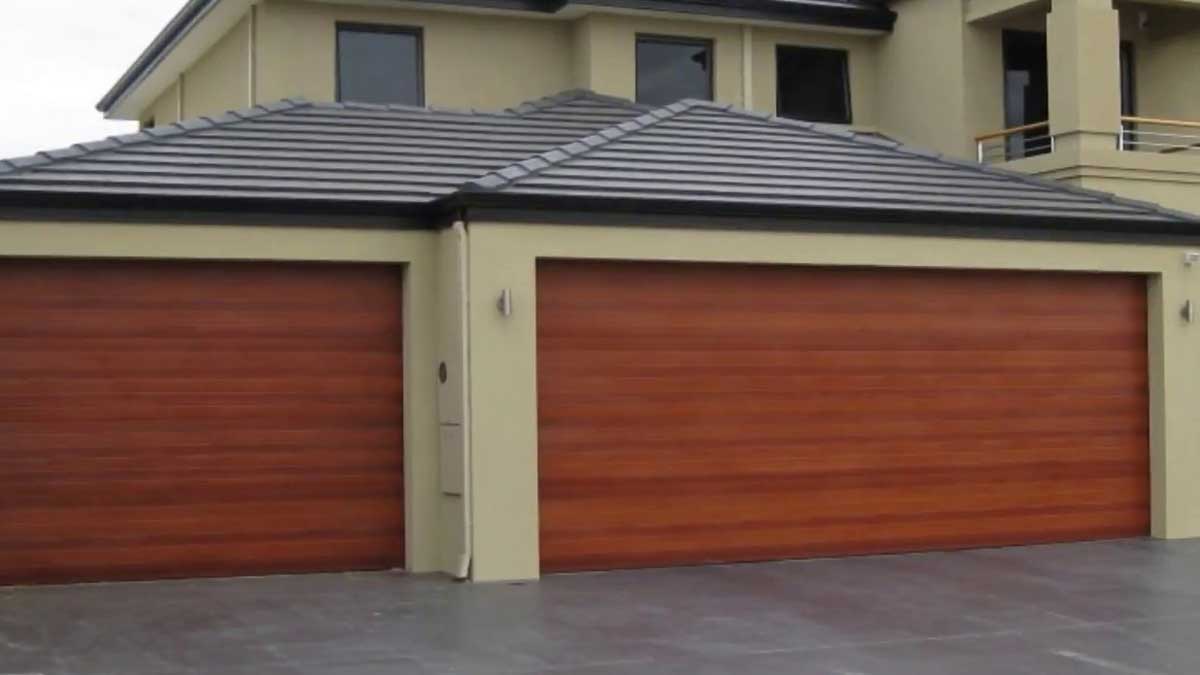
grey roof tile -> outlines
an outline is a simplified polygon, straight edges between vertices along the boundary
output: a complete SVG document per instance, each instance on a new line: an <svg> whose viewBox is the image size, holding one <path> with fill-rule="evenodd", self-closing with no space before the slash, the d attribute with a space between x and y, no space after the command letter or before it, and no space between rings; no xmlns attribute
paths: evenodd
<svg viewBox="0 0 1200 675"><path fill-rule="evenodd" d="M516 170L523 175L550 164L542 153L644 112L643 108L614 98L574 92L532 105L534 114L480 113L410 107L308 102L292 99L76 146L79 150L65 150L57 161L41 155L0 164L0 192L111 195L367 201L393 201L398 204L429 203L454 192L460 185L491 170L528 160L529 164Z"/></svg>
<svg viewBox="0 0 1200 675"><path fill-rule="evenodd" d="M1033 219L1200 222L1195 216L1168 211L1155 205L1059 186L1033 177L946 158L932 152L844 130L754 114L707 102L687 101L665 107L670 116L657 112L611 127L624 133L599 132L604 141L581 153L576 142L560 148L563 152L537 173L513 179L501 169L470 185L470 189L523 198L534 196L639 202L750 205L768 207L873 210L883 212L997 215Z"/></svg>
<svg viewBox="0 0 1200 675"><path fill-rule="evenodd" d="M896 213L991 215L1037 219L1198 222L1195 217L1099 193L1051 184L1026 175L947 158L881 137L737 110L730 106L690 100L655 109L585 91L569 91L499 112L486 113L410 107L308 102L291 99L0 163L0 194L86 195L137 198L228 198L427 206L458 193L484 193L517 201L533 196L624 200L648 204L670 201L705 207L718 204L796 209L850 209Z"/></svg>

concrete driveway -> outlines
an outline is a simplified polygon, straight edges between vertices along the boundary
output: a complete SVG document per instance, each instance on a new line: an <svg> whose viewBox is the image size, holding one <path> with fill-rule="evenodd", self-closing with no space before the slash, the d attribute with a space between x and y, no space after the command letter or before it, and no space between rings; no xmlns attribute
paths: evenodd
<svg viewBox="0 0 1200 675"><path fill-rule="evenodd" d="M0 674L112 675L357 675L449 673L716 674L786 673L896 675L1059 673L1146 674L1200 674L1200 542L1121 541L981 551L558 576L534 584L463 585L439 578L367 573L244 579L8 589L0 590Z"/></svg>

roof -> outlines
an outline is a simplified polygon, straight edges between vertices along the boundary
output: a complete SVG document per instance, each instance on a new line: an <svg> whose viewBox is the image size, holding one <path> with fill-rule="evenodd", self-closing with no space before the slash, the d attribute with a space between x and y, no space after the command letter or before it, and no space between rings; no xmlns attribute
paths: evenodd
<svg viewBox="0 0 1200 675"><path fill-rule="evenodd" d="M291 99L214 117L203 117L132 134L0 162L0 195L16 193L82 194L139 197L243 198L264 201L290 200L421 205L448 194L473 177L647 112L648 108L584 91L571 91L496 113L362 104L321 104Z"/></svg>
<svg viewBox="0 0 1200 675"><path fill-rule="evenodd" d="M1016 173L942 157L874 135L760 115L709 102L685 101L656 109L585 91L570 91L497 113L357 104L321 104L291 100L0 162L0 205L147 204L167 208L200 201L209 204L231 203L298 212L317 203L338 210L351 207L380 214L428 216L464 206L816 218L942 223L1017 224L1034 227L1082 226L1142 231L1200 224L1196 217L1098 192L1070 188Z"/></svg>
<svg viewBox="0 0 1200 675"><path fill-rule="evenodd" d="M421 4L443 4L449 6L473 6L504 10L555 14L569 7L606 7L657 11L834 26L877 31L889 31L893 28L896 16L882 0L421 0ZM97 110L109 113L126 94L134 88L197 26L224 0L188 0L179 11L97 104ZM378 0L374 4L391 2L401 6L406 0Z"/></svg>
<svg viewBox="0 0 1200 675"><path fill-rule="evenodd" d="M1017 173L944 157L879 136L748 112L705 101L689 100L673 104L500 169L470 182L464 190L512 198L528 204L530 197L567 199L575 204L624 201L644 207L709 204L714 208L743 206L752 211L852 212L878 216L903 212L981 217L1139 222L1198 221L1193 216L1091 190L1076 189Z"/></svg>

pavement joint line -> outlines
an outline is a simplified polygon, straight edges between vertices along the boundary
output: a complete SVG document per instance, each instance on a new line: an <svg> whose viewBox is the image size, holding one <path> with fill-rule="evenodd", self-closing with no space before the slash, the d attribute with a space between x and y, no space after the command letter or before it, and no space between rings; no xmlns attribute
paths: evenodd
<svg viewBox="0 0 1200 675"><path fill-rule="evenodd" d="M1052 650L1052 654L1064 658L1098 667L1116 673L1122 673L1128 675L1165 675L1164 673L1136 668L1112 661L1069 650Z"/></svg>

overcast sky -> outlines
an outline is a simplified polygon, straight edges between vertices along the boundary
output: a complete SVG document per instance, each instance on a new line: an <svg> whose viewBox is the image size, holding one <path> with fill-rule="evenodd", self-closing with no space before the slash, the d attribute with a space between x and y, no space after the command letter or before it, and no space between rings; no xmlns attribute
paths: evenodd
<svg viewBox="0 0 1200 675"><path fill-rule="evenodd" d="M95 108L96 103L183 4L185 0L0 0L0 157L15 157L136 130L136 123L106 121Z"/></svg>

